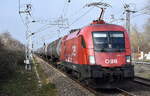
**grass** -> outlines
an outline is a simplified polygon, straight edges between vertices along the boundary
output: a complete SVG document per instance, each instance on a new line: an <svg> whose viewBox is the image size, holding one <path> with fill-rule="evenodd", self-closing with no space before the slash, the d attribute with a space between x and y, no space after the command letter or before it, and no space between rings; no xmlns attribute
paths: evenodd
<svg viewBox="0 0 150 96"><path fill-rule="evenodd" d="M26 72L25 70L21 70L22 69L24 68L20 68L20 70L19 70L17 70L17 71L13 77L14 78L12 78L6 82L2 84L1 89L2 89L1 93L5 93L10 95L11 96L37 96L37 94L36 94L38 90L37 89L37 81L35 76L34 73L30 72Z"/></svg>
<svg viewBox="0 0 150 96"><path fill-rule="evenodd" d="M136 62L150 62L150 60L146 60L146 59L143 60L135 59Z"/></svg>
<svg viewBox="0 0 150 96"><path fill-rule="evenodd" d="M39 76L42 84L42 87L39 91L39 92L41 95L39 96L56 96L57 92L57 91L54 84L50 83L49 79L48 81L48 76L44 71L46 70L43 70L41 65L39 64L37 64L37 60L35 59L34 58L34 62L38 71ZM42 95L43 94L45 95Z"/></svg>
<svg viewBox="0 0 150 96"><path fill-rule="evenodd" d="M56 92L57 92L55 88L55 85L50 83L46 84L45 83L39 91L39 96L56 96Z"/></svg>
<svg viewBox="0 0 150 96"><path fill-rule="evenodd" d="M38 73L41 79L41 83L44 85L49 83L48 77L47 74L44 73L44 70L43 70L41 65L39 64L37 64L37 67Z"/></svg>
<svg viewBox="0 0 150 96"><path fill-rule="evenodd" d="M150 79L150 74L137 73L134 75L145 78Z"/></svg>
<svg viewBox="0 0 150 96"><path fill-rule="evenodd" d="M24 50L25 46L18 41L14 39L9 35L11 34L1 34L3 35L2 37L0 33L0 96L56 96L56 90L55 85L48 82L47 83L43 83L43 86L40 88L39 89L38 83L37 76L36 78L35 70L30 71L30 72L25 70L24 68L25 64L24 65L23 61L25 57L25 53ZM44 74L40 72L43 80L44 82L46 77L44 77L43 78ZM4 42L5 41L7 42Z"/></svg>
<svg viewBox="0 0 150 96"><path fill-rule="evenodd" d="M41 65L38 63L36 58L34 58L33 61L34 65L35 65L39 75L40 79L41 79L41 83L44 85L49 83L48 76L44 71L46 70L43 70Z"/></svg>
<svg viewBox="0 0 150 96"><path fill-rule="evenodd" d="M149 65L137 64L136 64L134 68L135 70L135 75L138 76L145 78L150 79L150 72L149 74L150 70L150 66Z"/></svg>
<svg viewBox="0 0 150 96"><path fill-rule="evenodd" d="M54 84L49 83L45 84L40 88L38 86L38 82L36 77L35 72L31 71L33 72L28 72L24 70L23 66L18 66L20 67L16 69L18 69L16 73L13 77L14 78L12 78L6 82L3 82L0 87L0 96L3 92L3 94L6 94L10 96L56 96L56 89Z"/></svg>

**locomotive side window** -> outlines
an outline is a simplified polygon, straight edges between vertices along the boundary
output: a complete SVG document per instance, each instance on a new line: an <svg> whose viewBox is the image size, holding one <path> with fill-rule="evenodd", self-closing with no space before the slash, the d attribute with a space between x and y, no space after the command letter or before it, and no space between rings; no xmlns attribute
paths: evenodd
<svg viewBox="0 0 150 96"><path fill-rule="evenodd" d="M81 44L83 48L86 48L86 44L84 39L82 35L81 38Z"/></svg>
<svg viewBox="0 0 150 96"><path fill-rule="evenodd" d="M123 52L125 48L125 46L124 33L119 31L103 31L101 32L93 32L93 36L94 46L95 51L106 52Z"/></svg>

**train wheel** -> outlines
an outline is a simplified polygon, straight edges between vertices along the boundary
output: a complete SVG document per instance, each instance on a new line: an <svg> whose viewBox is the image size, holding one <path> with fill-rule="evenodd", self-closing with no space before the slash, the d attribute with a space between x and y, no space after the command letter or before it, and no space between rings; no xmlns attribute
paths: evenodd
<svg viewBox="0 0 150 96"><path fill-rule="evenodd" d="M81 80L81 75L78 71L76 74L77 79L80 80Z"/></svg>
<svg viewBox="0 0 150 96"><path fill-rule="evenodd" d="M80 80L81 74L80 76L79 72L75 71L72 71L72 73L73 77L79 80Z"/></svg>
<svg viewBox="0 0 150 96"><path fill-rule="evenodd" d="M90 85L92 81L92 80L87 78L87 79L82 80L81 82L86 85Z"/></svg>

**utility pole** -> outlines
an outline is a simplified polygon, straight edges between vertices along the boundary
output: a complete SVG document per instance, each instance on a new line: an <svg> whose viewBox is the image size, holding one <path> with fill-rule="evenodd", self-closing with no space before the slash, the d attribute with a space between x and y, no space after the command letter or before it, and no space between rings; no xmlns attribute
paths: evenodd
<svg viewBox="0 0 150 96"><path fill-rule="evenodd" d="M22 12L19 7L19 13L22 18L22 15L20 14L24 14L25 16L25 22L24 23L26 27L26 39L27 43L26 41L25 55L25 60L24 61L25 65L25 69L27 70L31 70L32 69L31 64L32 66L32 44L33 46L32 41L32 34L33 34L29 28L29 24L30 22L29 18L31 17L31 13L32 5L30 4L26 4L25 7L26 7L24 11L23 9ZM23 21L23 18L22 19Z"/></svg>
<svg viewBox="0 0 150 96"><path fill-rule="evenodd" d="M129 4L126 4L124 5L125 13L126 14L126 28L129 35L129 37L131 37L130 28L131 25L130 24L131 24L131 21L130 20L131 20L131 13L135 13L136 11L134 11L130 9L130 5ZM131 46L131 49L133 49L133 46ZM130 38L129 39L130 39ZM134 56L133 57L134 57Z"/></svg>
<svg viewBox="0 0 150 96"><path fill-rule="evenodd" d="M124 9L125 7L126 19L126 28L128 32L128 33L130 37L130 26L131 26L130 24L131 20L130 22L131 17L131 13L133 13L137 12L130 9L130 5L129 4L125 4Z"/></svg>
<svg viewBox="0 0 150 96"><path fill-rule="evenodd" d="M21 10L20 6L21 4L20 5L21 1L20 3L21 0L19 0L19 14L22 20L22 21L26 27L26 34L25 32L26 39L27 43L26 41L25 52L25 59L24 61L25 65L25 69L28 70L32 70L32 63L33 47L32 36L37 33L43 31L44 31L45 28L35 32L31 32L30 27L30 23L40 22L41 21L33 20L33 19L31 15L32 7L32 6L31 2L26 4L25 3L25 8ZM48 24L46 25L51 26L57 26L60 28L58 29L64 28L68 28L68 25L70 24L66 23L66 25L64 22L69 20L67 19L65 19L61 17L53 21L48 21ZM69 3L72 1L68 0L68 4ZM45 41L44 42L45 44Z"/></svg>

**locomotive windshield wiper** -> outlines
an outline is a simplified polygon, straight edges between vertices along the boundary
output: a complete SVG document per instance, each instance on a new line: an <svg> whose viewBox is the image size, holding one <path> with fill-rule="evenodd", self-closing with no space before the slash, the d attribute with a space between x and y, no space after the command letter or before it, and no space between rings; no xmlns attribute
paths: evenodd
<svg viewBox="0 0 150 96"><path fill-rule="evenodd" d="M106 52L106 48L103 48L99 49L95 49L94 51L102 52Z"/></svg>
<svg viewBox="0 0 150 96"><path fill-rule="evenodd" d="M119 49L121 53L122 52L126 50L125 49Z"/></svg>

